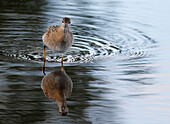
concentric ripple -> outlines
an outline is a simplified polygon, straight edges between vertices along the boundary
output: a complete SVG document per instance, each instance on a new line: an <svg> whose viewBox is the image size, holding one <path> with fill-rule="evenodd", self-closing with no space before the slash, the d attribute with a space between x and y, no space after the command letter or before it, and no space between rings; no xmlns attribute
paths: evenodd
<svg viewBox="0 0 170 124"><path fill-rule="evenodd" d="M109 44L103 40L100 39L83 36L81 36L75 35L75 42L68 52L66 54L64 58L64 62L69 63L84 63L91 62L97 57L102 57L112 55L119 51L119 48L116 47ZM1 53L3 55L18 58L16 59L21 59L28 60L37 61L41 62L43 59L43 52L42 45L39 45L38 47L27 45L24 49L12 50L2 50ZM49 62L60 62L61 60L61 55L57 53L54 53L47 48L46 53L46 60Z"/></svg>
<svg viewBox="0 0 170 124"><path fill-rule="evenodd" d="M64 58L64 62L67 63L85 63L94 62L92 61L99 58L101 59L105 57L112 56L116 54L124 54L128 55L132 57L139 57L146 56L150 54L154 47L153 43L155 43L155 41L151 38L145 35L141 32L138 32L134 30L128 33L124 34L119 31L112 36L113 37L113 41L107 41L102 39L91 37L78 35L74 35L75 39L75 42L68 52L66 54ZM24 48L20 47L20 49L16 49L16 48L12 46L11 49L7 50L1 50L1 54L19 59L29 60L33 61L42 62L43 58L43 54L42 43L39 43L38 46L31 45L27 44ZM49 62L60 62L61 60L61 55L57 53L54 53L48 49L47 48L46 55L46 60Z"/></svg>
<svg viewBox="0 0 170 124"><path fill-rule="evenodd" d="M127 22L120 18L119 19L119 14L116 13L116 10L110 9L115 11L111 12L109 11L110 5L104 12L102 8L92 8L87 10L86 9L86 13L81 13L84 5L82 7L80 2L79 5L81 7L75 8L73 3L69 11L66 7L64 12L71 18L73 23L71 29L74 35L75 41L73 45L67 52L64 58L64 63L90 63L95 60L102 59L109 56L111 57L118 54L122 54L127 55L131 57L140 57L150 55L154 47L156 42L146 34L138 29L134 29L134 28L123 25ZM51 25L56 25L56 21L60 22L63 16L63 9L57 4L56 6L51 0L50 5L43 4L41 9L35 10L31 10L27 12L20 12L20 10L16 8L15 13L14 13L7 9L2 11L4 11L1 20L0 31L0 54L6 56L13 57L17 59L33 61L38 62L42 62L43 58L42 42L41 38L47 27ZM61 62L61 54L54 53L47 49L46 58L48 62ZM97 9L99 13L104 15L103 18L96 15L96 9ZM132 21L127 23L131 23L135 25L143 25L140 23L136 23ZM58 8L58 14L56 17L55 9ZM120 4L119 2L114 4L116 4ZM29 14L31 11L32 15ZM61 23L57 23L58 25Z"/></svg>

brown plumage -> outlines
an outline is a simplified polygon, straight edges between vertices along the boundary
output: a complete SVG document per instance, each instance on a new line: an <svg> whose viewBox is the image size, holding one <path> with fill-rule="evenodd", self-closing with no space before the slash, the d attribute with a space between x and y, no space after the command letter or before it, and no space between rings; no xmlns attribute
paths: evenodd
<svg viewBox="0 0 170 124"><path fill-rule="evenodd" d="M71 78L66 74L63 68L60 70L58 70L54 72L52 72L49 74L43 77L41 86L43 90L46 97L55 101L56 101L59 108L60 115L67 115L68 111L67 105L66 102L66 98L69 98L71 96L73 85Z"/></svg>
<svg viewBox="0 0 170 124"><path fill-rule="evenodd" d="M44 55L44 63L45 61L45 46L46 46L54 52L62 53L62 58L61 62L63 67L63 57L65 52L70 48L74 41L73 35L70 29L69 30L70 23L71 25L71 20L69 18L65 17L64 19L63 17L62 24L60 26L54 25L55 26L51 26L47 29L42 38L44 43L43 45ZM45 69L45 62L44 65L43 69Z"/></svg>

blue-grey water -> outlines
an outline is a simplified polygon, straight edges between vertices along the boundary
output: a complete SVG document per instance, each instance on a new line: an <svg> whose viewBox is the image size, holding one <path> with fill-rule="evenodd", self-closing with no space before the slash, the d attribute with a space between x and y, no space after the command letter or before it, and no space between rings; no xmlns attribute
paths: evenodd
<svg viewBox="0 0 170 124"><path fill-rule="evenodd" d="M27 124L39 124L54 123L73 124L77 123L90 124L99 124L170 124L170 13L170 1L166 0L86 0L67 0L63 1L55 0L1 0L0 3L0 124L16 124L20 123ZM43 60L42 41L41 37L47 28L52 25L60 25L63 17L70 17L72 24L70 28L74 35L75 41L73 45L66 54L64 58L64 69L71 79L74 85L71 97L67 100L69 111L68 116L59 116L57 103L46 98L41 88L41 81L43 77L42 70ZM56 68L60 68L61 55L51 52L48 48L47 53L46 73L54 72Z"/></svg>

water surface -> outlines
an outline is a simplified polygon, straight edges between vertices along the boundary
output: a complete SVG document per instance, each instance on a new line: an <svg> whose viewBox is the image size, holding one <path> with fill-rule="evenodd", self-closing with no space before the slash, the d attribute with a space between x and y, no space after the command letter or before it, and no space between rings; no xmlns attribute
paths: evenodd
<svg viewBox="0 0 170 124"><path fill-rule="evenodd" d="M41 123L89 123L134 124L138 123L155 124L169 124L170 120L170 86L169 82L170 78L170 61L169 57L170 43L170 26L169 3L165 0L162 1L154 0L147 1L147 0L140 1L136 0L119 0L98 1L94 0L78 1L74 0L68 1L60 1L44 0L38 1L28 0L30 1L23 0L19 1L7 0L1 0L0 5L0 88L0 123L28 123L32 124ZM64 58L64 68L66 72L72 80L74 86L72 94L68 101L69 114L65 117L59 116L58 109L56 102L50 100L45 97L41 88L41 82L43 75L41 71L43 54L42 47L42 40L41 38L47 27L54 25L60 25L63 17L70 17L72 21L71 29L74 35L75 42L71 48L66 54ZM46 73L54 72L56 68L60 68L61 55L51 52L48 48L47 55Z"/></svg>

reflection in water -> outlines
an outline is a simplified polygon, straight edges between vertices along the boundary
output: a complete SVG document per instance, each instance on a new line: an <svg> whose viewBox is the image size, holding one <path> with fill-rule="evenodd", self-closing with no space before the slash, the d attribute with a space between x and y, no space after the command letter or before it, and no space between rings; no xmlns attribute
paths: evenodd
<svg viewBox="0 0 170 124"><path fill-rule="evenodd" d="M43 90L46 97L55 101L56 101L59 108L60 115L64 116L67 115L68 111L66 100L66 98L69 98L71 96L73 85L71 78L67 75L64 69L63 67L62 69L54 71L49 74L43 77L41 86Z"/></svg>

